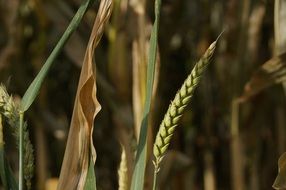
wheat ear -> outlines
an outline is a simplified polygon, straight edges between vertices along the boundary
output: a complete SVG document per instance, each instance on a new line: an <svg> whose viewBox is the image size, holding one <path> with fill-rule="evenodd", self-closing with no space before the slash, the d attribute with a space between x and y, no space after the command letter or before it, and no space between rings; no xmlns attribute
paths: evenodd
<svg viewBox="0 0 286 190"><path fill-rule="evenodd" d="M202 57L196 64L190 74L184 82L182 86L171 103L167 111L161 124L160 125L159 130L157 134L153 148L153 152L155 159L153 162L155 167L155 172L159 172L159 165L163 158L168 148L175 129L178 124L181 117L185 108L190 101L193 94L200 80L202 75L206 69L214 52L216 46L217 40L211 44Z"/></svg>
<svg viewBox="0 0 286 190"><path fill-rule="evenodd" d="M14 135L18 140L19 136L19 132L18 128L19 120L19 106L14 102L12 97L7 93L5 86L1 85L0 86L0 114L2 114L6 118L9 125L10 125ZM27 188L27 189L31 189L31 180L33 176L34 170L34 160L33 151L34 153L33 147L29 138L29 133L28 131L26 122L25 121L23 128L24 153L24 176Z"/></svg>

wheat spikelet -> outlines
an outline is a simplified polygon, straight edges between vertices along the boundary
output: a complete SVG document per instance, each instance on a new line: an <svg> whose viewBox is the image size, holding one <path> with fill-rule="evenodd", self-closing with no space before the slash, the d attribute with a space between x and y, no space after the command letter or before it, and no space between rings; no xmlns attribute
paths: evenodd
<svg viewBox="0 0 286 190"><path fill-rule="evenodd" d="M178 124L181 117L185 108L190 101L195 89L197 86L203 73L206 69L214 52L216 45L217 40L211 44L202 57L196 64L191 73L185 81L173 100L170 105L159 128L155 141L153 148L153 152L155 159L153 162L155 167L155 172L159 172L159 165L164 155L168 148L175 129Z"/></svg>
<svg viewBox="0 0 286 190"><path fill-rule="evenodd" d="M121 160L120 165L118 170L119 182L119 188L117 189L122 190L128 190L128 177L127 170L128 172L127 166L127 162L126 153L124 147L122 146Z"/></svg>
<svg viewBox="0 0 286 190"><path fill-rule="evenodd" d="M2 85L0 85L0 110L3 115L7 118L9 118L9 121L14 120L16 120L15 116L13 116L13 113L17 112L16 106L12 98L8 94L5 87ZM14 124L14 121L13 122Z"/></svg>
<svg viewBox="0 0 286 190"><path fill-rule="evenodd" d="M19 106L15 104L12 97L7 93L6 88L2 85L0 85L0 114L2 114L6 118L9 125L10 125L16 139L20 138L19 137L19 132L18 128L19 122ZM34 153L33 147L29 138L29 133L27 127L27 123L24 123L23 129L24 153L24 176L27 188L27 189L31 189L31 180L33 176L34 170L34 160L33 151Z"/></svg>

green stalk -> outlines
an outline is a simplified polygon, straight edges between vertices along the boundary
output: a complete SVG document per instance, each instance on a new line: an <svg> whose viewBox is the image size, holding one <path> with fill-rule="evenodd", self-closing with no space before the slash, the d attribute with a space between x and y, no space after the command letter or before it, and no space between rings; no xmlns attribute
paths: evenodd
<svg viewBox="0 0 286 190"><path fill-rule="evenodd" d="M153 188L151 189L156 190L157 182L157 175L159 170L158 167L155 166L153 180Z"/></svg>
<svg viewBox="0 0 286 190"><path fill-rule="evenodd" d="M24 183L23 168L23 154L24 150L23 143L23 134L24 118L24 112L20 111L19 114L20 119L19 122L19 190L23 190Z"/></svg>

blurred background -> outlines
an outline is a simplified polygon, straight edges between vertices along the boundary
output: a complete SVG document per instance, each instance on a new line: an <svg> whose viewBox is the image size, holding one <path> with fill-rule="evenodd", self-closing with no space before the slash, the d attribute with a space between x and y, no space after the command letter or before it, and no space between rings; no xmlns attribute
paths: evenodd
<svg viewBox="0 0 286 190"><path fill-rule="evenodd" d="M285 56L274 63L272 57L277 57L284 52L286 29L286 0L163 0L162 5L159 38L159 55L155 91L153 99L149 131L149 144L151 148L158 128L170 102L198 59L223 30L215 55L195 94L191 104L187 109L175 135L159 175L159 182L161 189L224 190L230 189L239 190L249 189L254 190L267 190L271 188L278 171L277 162L279 157L286 149L286 119L285 100L286 86L282 87L285 76ZM109 190L118 188L118 170L121 153L121 145L126 147L129 172L133 169L134 160L131 154L135 152L144 98L144 87L147 59L148 42L154 15L153 0L114 0L114 7L111 20L95 54L97 73L98 97L103 109L95 119L94 142L97 153L97 160L95 165L98 189ZM60 172L81 65L99 2L95 1L85 17L78 30L74 33L57 59L48 76L35 103L27 113L27 118L32 142L34 146L36 165L34 181L34 189L54 189L49 185L56 182ZM7 86L9 93L21 97L43 64L64 31L82 1L78 0L0 0L0 81ZM4 128L6 149L13 169L17 171L17 152L14 140ZM153 175L152 156L150 147L149 161L146 176L146 189L150 189ZM261 67L266 61L271 68L265 70Z"/></svg>

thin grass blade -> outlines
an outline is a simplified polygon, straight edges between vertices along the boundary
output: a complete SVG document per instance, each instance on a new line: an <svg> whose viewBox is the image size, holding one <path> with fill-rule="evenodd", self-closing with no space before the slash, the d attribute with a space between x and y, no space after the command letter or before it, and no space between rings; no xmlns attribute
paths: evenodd
<svg viewBox="0 0 286 190"><path fill-rule="evenodd" d="M95 0L85 0L81 5L61 38L41 69L40 71L29 87L26 91L22 99L21 104L21 108L20 106L21 111L25 112L31 105L34 101L38 94L41 86L54 61L71 35L76 29L79 25L82 19L88 8L94 1Z"/></svg>
<svg viewBox="0 0 286 190"><path fill-rule="evenodd" d="M135 167L134 172L132 177L131 188L133 190L142 190L144 186L144 180L146 164L147 150L147 139L148 119L151 105L152 93L154 81L154 77L156 61L158 34L160 14L161 0L156 0L155 3L155 20L152 31L150 41L150 45L148 63L147 72L146 99L144 107L143 118L141 124L141 126L139 140L136 157Z"/></svg>

